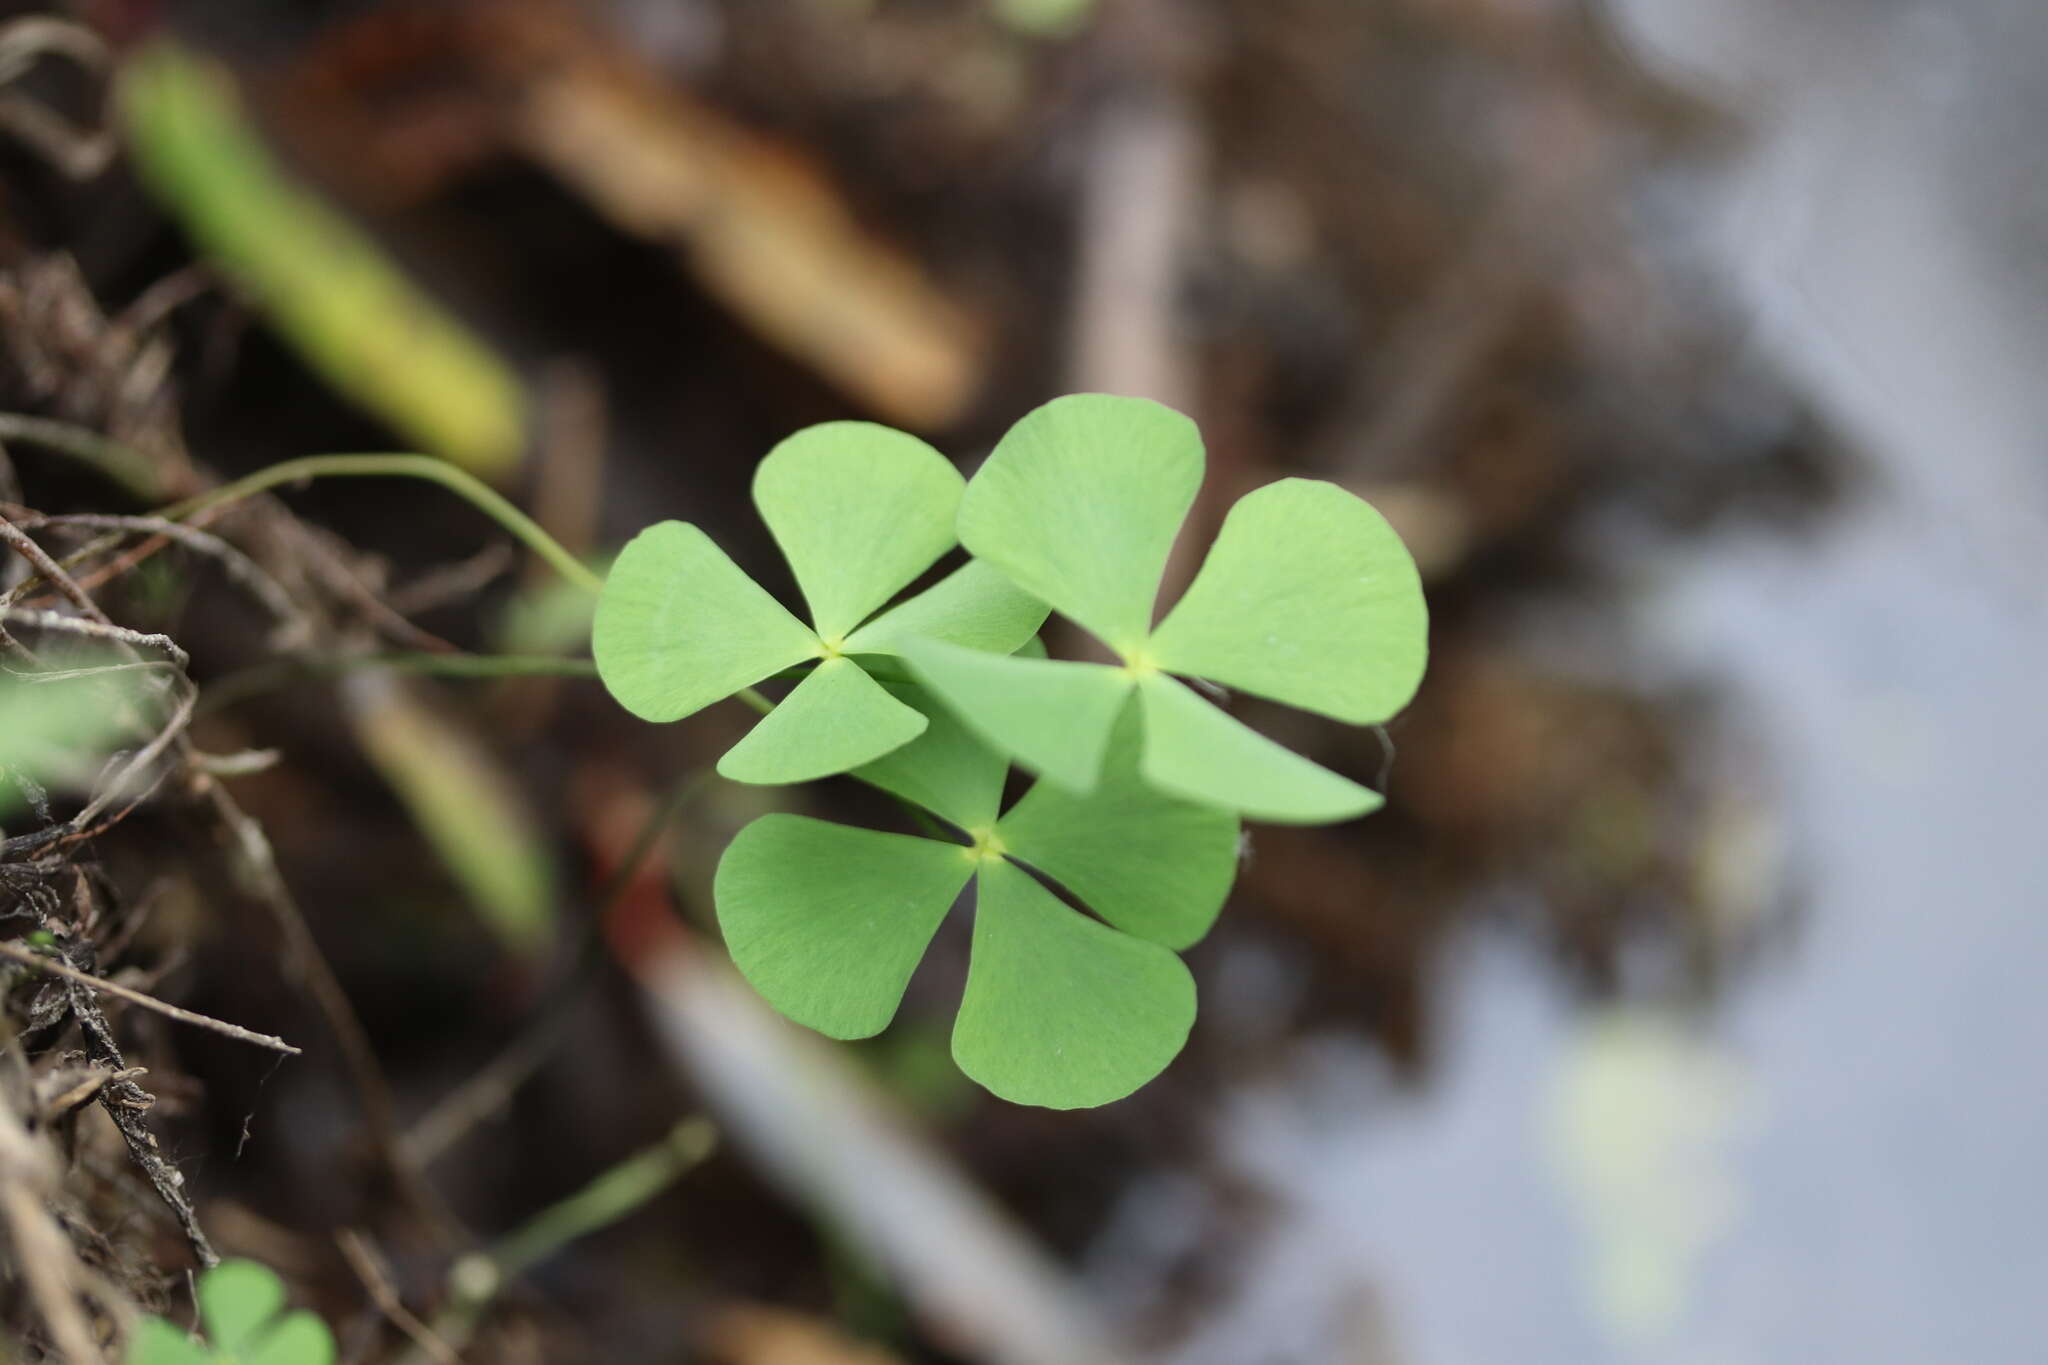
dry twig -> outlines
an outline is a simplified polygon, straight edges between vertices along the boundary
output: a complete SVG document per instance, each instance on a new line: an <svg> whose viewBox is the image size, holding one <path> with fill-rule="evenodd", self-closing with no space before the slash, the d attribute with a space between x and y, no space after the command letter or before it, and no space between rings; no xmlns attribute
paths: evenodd
<svg viewBox="0 0 2048 1365"><path fill-rule="evenodd" d="M286 941L287 960L327 1021L358 1092L375 1147L407 1201L443 1236L453 1238L457 1225L402 1145L394 1104L366 1032L279 871L268 838L219 782L190 761L196 751L181 731L171 738L198 794L224 829L244 887L268 908ZM111 1086L101 1101L122 1130L136 1159L176 1215L203 1261L212 1265L214 1256L181 1192L182 1177L164 1161L136 1111L146 1108L150 1098L130 1082L120 1095ZM0 517L0 536L90 621L110 629L109 642L133 659L135 646L70 574L29 537ZM74 1007L92 1037L91 1020L96 1020L115 1069L120 1067L119 1054L92 998L73 982Z"/></svg>
<svg viewBox="0 0 2048 1365"><path fill-rule="evenodd" d="M211 1030L233 1039L289 1055L301 1055L302 1050L275 1036L263 1034L199 1013L187 1010L104 978L82 971L46 954L39 953L15 943L0 941L0 956L46 971L70 981L85 985L182 1023Z"/></svg>
<svg viewBox="0 0 2048 1365"><path fill-rule="evenodd" d="M16 1262L61 1356L73 1365L97 1365L104 1357L80 1306L77 1292L86 1279L73 1247L44 1203L57 1190L58 1166L46 1146L35 1140L0 1092L0 1217L4 1217Z"/></svg>
<svg viewBox="0 0 2048 1365"><path fill-rule="evenodd" d="M405 1306L379 1256L363 1235L353 1229L344 1228L336 1233L336 1241L343 1255L379 1310L437 1365L461 1365L461 1358L457 1351Z"/></svg>

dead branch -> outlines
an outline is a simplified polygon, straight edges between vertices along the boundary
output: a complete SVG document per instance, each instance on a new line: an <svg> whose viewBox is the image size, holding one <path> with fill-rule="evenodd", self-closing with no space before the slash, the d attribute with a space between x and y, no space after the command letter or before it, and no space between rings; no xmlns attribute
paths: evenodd
<svg viewBox="0 0 2048 1365"><path fill-rule="evenodd" d="M104 978L80 970L45 954L41 954L15 943L0 941L0 956L53 974L158 1013L179 1022L207 1029L246 1043L290 1055L301 1055L302 1050L274 1036L262 1034L203 1014L187 1010Z"/></svg>
<svg viewBox="0 0 2048 1365"><path fill-rule="evenodd" d="M73 1365L96 1365L105 1358L79 1304L79 1289L87 1278L72 1246L44 1202L58 1189L58 1165L46 1145L35 1140L10 1105L4 1092L0 1092L0 1217L4 1217L16 1261L61 1356Z"/></svg>

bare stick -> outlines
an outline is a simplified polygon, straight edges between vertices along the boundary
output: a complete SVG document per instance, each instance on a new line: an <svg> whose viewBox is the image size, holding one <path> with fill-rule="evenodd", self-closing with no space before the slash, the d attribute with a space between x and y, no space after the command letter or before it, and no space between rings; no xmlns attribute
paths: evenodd
<svg viewBox="0 0 2048 1365"><path fill-rule="evenodd" d="M112 981L69 966L54 957L38 953L17 943L0 941L0 955L15 961L91 987L183 1023L207 1029L240 1041L289 1055L300 1055L302 1050L275 1036L258 1033L243 1027L179 1007Z"/></svg>
<svg viewBox="0 0 2048 1365"><path fill-rule="evenodd" d="M8 606L0 609L7 619L40 629L70 634L107 642L114 642L162 651L181 670L189 662L185 651L166 635L134 631L126 628L40 609ZM0 528L6 528L9 524L0 519ZM5 538L5 531L0 529L0 540Z"/></svg>
<svg viewBox="0 0 2048 1365"><path fill-rule="evenodd" d="M245 889L266 907L285 940L288 961L325 1019L356 1090L372 1142L403 1196L445 1240L457 1240L459 1226L403 1143L394 1100L367 1033L343 986L313 937L303 913L277 865L274 851L260 824L243 811L223 784L203 776L204 796L229 838L229 848Z"/></svg>
<svg viewBox="0 0 2048 1365"><path fill-rule="evenodd" d="M329 1025L361 1101L372 1140L404 1197L442 1236L452 1240L458 1225L405 1151L399 1136L395 1104L360 1019L312 934L279 869L270 844L260 825L244 813L223 784L193 767L197 787L225 831L244 886L269 909L286 942L288 958ZM101 1100L128 1140L131 1151L176 1216L204 1265L217 1260L181 1192L182 1178L156 1150L154 1140L137 1116L108 1093ZM0 536L47 576L58 591L95 622L113 624L100 607L41 547L0 518ZM87 1036L110 1054L109 1065L120 1065L110 1034L102 1038L89 1027ZM74 983L72 991L96 1017L97 1004ZM177 741L181 758L189 758L193 748L182 734ZM123 1090L142 1094L130 1081ZM123 641L116 646L134 653Z"/></svg>
<svg viewBox="0 0 2048 1365"><path fill-rule="evenodd" d="M89 596L72 580L46 551L4 517L0 517L0 539L30 563L40 575L51 583L82 612L96 621L111 626L112 622Z"/></svg>
<svg viewBox="0 0 2048 1365"><path fill-rule="evenodd" d="M84 1274L72 1246L43 1202L58 1187L57 1164L46 1146L34 1140L0 1094L0 1213L9 1233L15 1260L63 1358L77 1365L90 1365L104 1358L77 1301L77 1287Z"/></svg>
<svg viewBox="0 0 2048 1365"><path fill-rule="evenodd" d="M380 1311L413 1341L415 1345L438 1365L462 1365L459 1354L404 1305L379 1257L363 1236L353 1229L344 1228L336 1233L336 1240L344 1256Z"/></svg>
<svg viewBox="0 0 2048 1365"><path fill-rule="evenodd" d="M19 529L30 530L43 526L131 532L161 536L220 564L229 581L243 588L298 638L310 633L308 623L281 584L239 549L210 532L157 517L92 514L45 515L9 515Z"/></svg>

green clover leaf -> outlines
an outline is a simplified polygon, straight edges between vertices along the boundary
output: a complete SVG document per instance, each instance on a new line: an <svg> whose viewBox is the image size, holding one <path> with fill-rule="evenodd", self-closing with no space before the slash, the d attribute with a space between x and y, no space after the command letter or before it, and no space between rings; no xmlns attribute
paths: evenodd
<svg viewBox="0 0 2048 1365"><path fill-rule="evenodd" d="M200 1316L209 1344L202 1344L166 1320L152 1316L141 1318L128 1350L127 1365L332 1365L336 1353L332 1334L316 1315L303 1310L284 1313L285 1290L275 1274L260 1264L245 1260L228 1260L207 1271L199 1281L197 1293Z"/></svg>
<svg viewBox="0 0 2048 1365"><path fill-rule="evenodd" d="M786 669L817 661L786 698L719 761L718 770L732 780L761 784L795 783L846 771L916 738L926 719L880 686L853 656L893 655L912 636L1006 654L1032 637L1047 610L990 567L971 562L924 592L878 615L874 614L951 547L963 480L944 456L913 436L866 422L833 422L801 430L777 445L757 468L752 492L756 507L790 565L810 612L811 624L802 623L749 577L696 526L674 520L650 526L625 547L611 568L594 617L592 645L600 676L614 697L631 712L650 721L678 720Z"/></svg>
<svg viewBox="0 0 2048 1365"><path fill-rule="evenodd" d="M1418 687L1427 655L1427 611L1415 565L1395 532L1369 504L1331 483L1290 477L1247 494L1230 510L1195 580L1156 628L1151 622L1168 555L1202 479L1204 454L1198 431L1186 417L1147 400L1090 394L1059 398L1026 415L1006 434L961 498L957 532L969 552L1095 635L1123 660L1120 666L999 656L935 637L907 642L903 650L917 678L958 710L985 741L1073 793L1088 794L1099 782L1112 728L1134 691L1144 720L1139 771L1168 793L1271 822L1320 823L1365 814L1382 804L1379 795L1268 740L1201 699L1173 675L1203 679L1354 724L1377 724L1403 707Z"/></svg>
<svg viewBox="0 0 2048 1365"><path fill-rule="evenodd" d="M854 828L785 813L763 816L736 835L721 859L714 885L717 912L733 961L764 998L788 1017L837 1039L871 1036L888 1025L937 928L971 880L977 887L971 961L951 1046L962 1071L1003 1099L1056 1108L1093 1107L1125 1096L1158 1074L1183 1046L1195 1013L1195 984L1176 952L1198 941L1213 922L1234 878L1239 828L1233 815L1161 794L1137 772L1142 726L1135 706L1112 720L1096 790L1083 797L1041 780L1006 813L999 809L1007 764L922 689L904 686L895 694L930 721L918 739L853 774L960 827L968 844ZM1075 910L1041 882L1055 882L1099 918Z"/></svg>

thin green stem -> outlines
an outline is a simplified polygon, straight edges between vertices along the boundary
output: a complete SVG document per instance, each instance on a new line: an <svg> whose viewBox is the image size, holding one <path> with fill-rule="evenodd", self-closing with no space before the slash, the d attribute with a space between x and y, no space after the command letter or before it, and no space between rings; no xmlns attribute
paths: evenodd
<svg viewBox="0 0 2048 1365"><path fill-rule="evenodd" d="M568 1017L605 958L603 926L633 884L662 835L681 811L709 785L711 769L698 769L673 784L643 822L632 845L616 863L595 899L567 968L536 1005L519 1035L500 1053L421 1117L405 1137L408 1149L423 1168L441 1156L488 1114L500 1108L566 1038Z"/></svg>
<svg viewBox="0 0 2048 1365"><path fill-rule="evenodd" d="M448 1303L431 1323L431 1336L457 1351L467 1346L484 1314L508 1282L577 1239L621 1219L651 1200L709 1156L716 1144L716 1131L708 1119L697 1117L679 1122L662 1142L624 1160L569 1197L545 1209L487 1250L460 1257L450 1269ZM429 1355L418 1347L401 1358L401 1365L424 1365Z"/></svg>
<svg viewBox="0 0 2048 1365"><path fill-rule="evenodd" d="M663 1141L630 1157L601 1174L580 1191L547 1208L495 1244L488 1254L500 1277L519 1276L570 1243L615 1222L642 1206L710 1155L716 1143L716 1129L701 1116L679 1122Z"/></svg>
<svg viewBox="0 0 2048 1365"><path fill-rule="evenodd" d="M156 468L146 455L126 444L74 424L16 413L0 413L0 441L15 441L67 456L89 466L144 501L164 494Z"/></svg>
<svg viewBox="0 0 2048 1365"><path fill-rule="evenodd" d="M284 461L159 511L158 515L170 520L181 520L279 486L320 477L411 477L435 482L469 501L533 550L569 581L594 593L601 591L603 580L510 501L467 472L436 458L411 454L335 454L310 456Z"/></svg>
<svg viewBox="0 0 2048 1365"><path fill-rule="evenodd" d="M435 482L463 497L502 525L558 571L567 580L595 594L602 591L603 580L511 502L465 471L433 457L408 454L329 454L287 460L160 510L156 515L177 522L285 484L321 477L413 477ZM540 667L527 667L533 660L509 656L496 668L480 657L442 668L420 663L414 671L445 672L458 676L492 676L555 671L551 661ZM750 686L736 694L742 702L764 716L775 704ZM592 676L595 668L560 668L565 675Z"/></svg>
<svg viewBox="0 0 2048 1365"><path fill-rule="evenodd" d="M562 656L513 654L490 655L420 652L377 653L326 660L317 666L324 672L338 673L377 668L408 674L464 678L485 678L543 676L593 678L598 676L596 663L591 659Z"/></svg>
<svg viewBox="0 0 2048 1365"><path fill-rule="evenodd" d="M542 655L481 655L401 651L395 652L272 659L207 683L200 711L208 715L302 681L341 677L358 671L383 669L400 673L468 679L540 676L597 678L596 663L591 659Z"/></svg>

